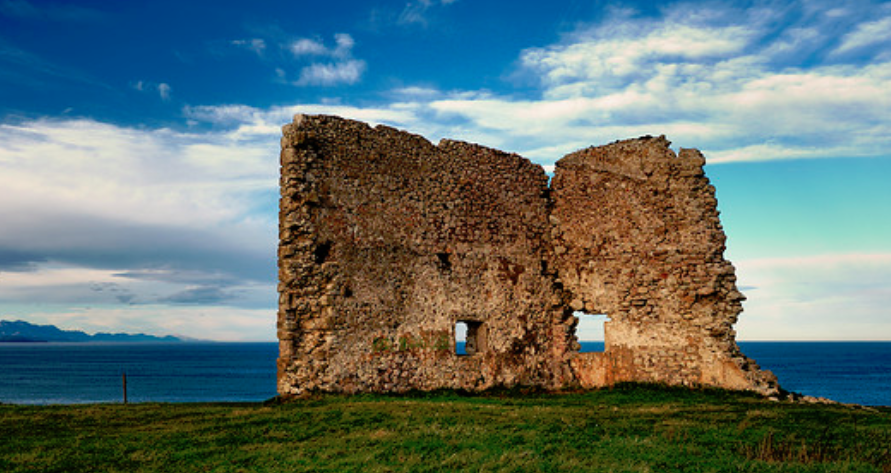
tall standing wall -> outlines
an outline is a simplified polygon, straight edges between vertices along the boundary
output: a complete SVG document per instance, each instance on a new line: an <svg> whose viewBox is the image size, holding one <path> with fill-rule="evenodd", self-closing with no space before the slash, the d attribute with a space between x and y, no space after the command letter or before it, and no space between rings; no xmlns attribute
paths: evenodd
<svg viewBox="0 0 891 473"><path fill-rule="evenodd" d="M731 389L775 390L776 380L739 352L732 327L742 309L743 295L737 290L734 267L723 257L726 238L719 219L715 190L703 172L705 160L698 150L682 149L676 156L665 137L646 137L578 151L558 160L552 185L554 236L558 271L563 284L572 294L572 309L607 316L604 353L576 356L572 363L582 385L596 386L625 381L641 381L688 385L715 385Z"/></svg>
<svg viewBox="0 0 891 473"><path fill-rule="evenodd" d="M310 392L382 392L446 388L480 390L498 386L536 386L548 389L603 386L619 381L661 381L677 384L706 384L771 393L777 390L774 379L738 353L732 330L742 299L733 285L733 268L722 257L723 237L714 203L714 191L702 174L702 157L692 150L675 157L663 139L636 140L578 152L559 161L551 189L542 168L517 155L447 139L435 145L418 136L386 127L326 116L299 116L283 129L279 261L279 393L296 396ZM608 314L606 351L599 354L578 354L574 330L576 309ZM467 330L467 355L456 353L457 330Z"/></svg>

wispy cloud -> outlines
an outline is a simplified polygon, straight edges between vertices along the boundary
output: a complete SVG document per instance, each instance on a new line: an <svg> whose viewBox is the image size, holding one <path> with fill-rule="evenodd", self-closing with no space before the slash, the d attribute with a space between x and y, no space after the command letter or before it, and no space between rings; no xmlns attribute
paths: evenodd
<svg viewBox="0 0 891 473"><path fill-rule="evenodd" d="M450 5L458 0L412 0L407 2L398 17L397 23L401 25L416 25L427 26L429 22L429 18L432 9L441 6Z"/></svg>
<svg viewBox="0 0 891 473"><path fill-rule="evenodd" d="M382 32L390 28L411 29L427 29L432 26L445 24L443 17L444 8L457 2L457 0L408 0L401 4L379 5L372 8L368 18L365 23L365 27L375 31Z"/></svg>
<svg viewBox="0 0 891 473"><path fill-rule="evenodd" d="M352 54L352 50L355 45L355 41L350 34L340 33L334 36L335 44L333 47L326 46L323 42L317 39L307 38L300 38L290 42L287 46L287 50L297 58L308 56L321 56L339 59L346 59L350 58Z"/></svg>
<svg viewBox="0 0 891 473"><path fill-rule="evenodd" d="M166 83L158 83L157 88L160 98L165 101L169 101L171 97L171 93L172 89L170 85Z"/></svg>
<svg viewBox="0 0 891 473"><path fill-rule="evenodd" d="M230 43L235 46L240 48L244 48L254 52L258 55L263 55L266 50L267 46L265 39L260 38L254 38L250 39L244 39L234 40Z"/></svg>
<svg viewBox="0 0 891 473"><path fill-rule="evenodd" d="M703 27L665 21L654 25L647 21L628 21L615 25L603 25L578 34L568 43L544 48L531 48L521 55L522 64L540 77L546 88L546 96L551 98L584 96L614 92L632 84L650 81L667 72L654 69L654 65L671 65L675 66L709 64L733 56L744 48L751 40L752 32L741 26ZM688 70L686 74L692 76L701 71Z"/></svg>
<svg viewBox="0 0 891 473"><path fill-rule="evenodd" d="M258 309L197 305L164 305L118 306L93 306L61 311L34 311L29 313L27 319L33 323L52 324L62 328L83 330L89 333L108 332L111 326L116 331L162 335L172 334L205 340L232 341L267 341L275 339L275 309Z"/></svg>
<svg viewBox="0 0 891 473"><path fill-rule="evenodd" d="M222 288L214 286L199 286L195 287L190 287L162 299L161 302L167 302L189 304L215 305L233 299L234 295L228 291Z"/></svg>
<svg viewBox="0 0 891 473"><path fill-rule="evenodd" d="M298 79L293 81L294 86L333 86L345 84L350 85L359 82L367 66L365 61L354 58L352 52L355 42L350 34L341 33L334 36L335 43L333 47L326 46L321 40L309 38L300 38L289 43L286 48L296 59L305 59L320 60L324 62L314 62L301 68ZM277 73L281 80L286 76L284 69L279 68Z"/></svg>
<svg viewBox="0 0 891 473"><path fill-rule="evenodd" d="M100 304L174 304L200 301L234 307L271 307L275 305L274 260L277 181L276 143L266 133L257 141L257 133L247 130L197 134L160 130L133 129L81 119L77 120L40 120L0 125L0 184L10 198L0 200L0 280L0 297L6 304L39 301L61 308Z"/></svg>
<svg viewBox="0 0 891 473"><path fill-rule="evenodd" d="M352 35L345 33L333 34L333 44L318 37L301 37L282 40L288 34L275 30L267 37L257 37L250 39L241 39L228 41L225 48L212 44L211 52L223 56L233 48L252 51L268 65L273 65L276 82L289 84L301 87L331 87L359 83L367 69L366 61L356 58L353 52L356 42Z"/></svg>
<svg viewBox="0 0 891 473"><path fill-rule="evenodd" d="M329 53L328 48L324 46L321 42L313 39L301 38L291 43L288 49L293 54L298 57L308 55L325 55Z"/></svg>
<svg viewBox="0 0 891 473"><path fill-rule="evenodd" d="M891 306L891 254L831 254L805 257L775 258L735 262L740 285L752 287L747 292L748 299L744 304L745 311L738 326L739 337L747 339L790 340L823 339L827 340L860 339L889 340L891 336L891 318L888 311Z"/></svg>
<svg viewBox="0 0 891 473"><path fill-rule="evenodd" d="M878 45L888 45L891 41L891 15L872 21L870 21L859 24L856 29L850 32L843 37L841 43L832 53L838 55L861 49L866 47Z"/></svg>
<svg viewBox="0 0 891 473"><path fill-rule="evenodd" d="M171 98L172 87L166 83L157 83L139 80L131 84L132 88L140 92L150 92L157 93L160 99L164 101L169 101Z"/></svg>
<svg viewBox="0 0 891 473"><path fill-rule="evenodd" d="M665 134L680 146L702 148L711 163L847 157L882 157L891 144L891 58L882 56L883 48L857 40L883 20L869 15L869 5L831 9L803 1L780 9L763 3L745 8L714 3L700 4L676 3L664 6L660 16L645 16L628 9L614 9L597 23L582 25L555 44L532 47L518 53L516 75L539 84L539 94L520 97L477 90L440 91L430 87L403 86L391 92L392 102L366 107L366 116L399 110L403 121L391 123L425 133L433 140L446 136L482 143L520 153L547 166L574 149L627 137ZM331 46L318 39L304 38L290 43L293 57L314 62L300 70L297 85L331 85L357 83L366 71L365 62L348 59L355 44L349 35L339 35ZM861 44L857 59L843 60L828 54L838 43L820 31L834 27L835 37L846 37L845 44ZM321 104L303 107L324 111L335 109ZM806 68L801 63L802 55L811 58ZM417 5L431 7L433 1Z"/></svg>
<svg viewBox="0 0 891 473"><path fill-rule="evenodd" d="M242 105L200 106L184 108L186 116L198 122L210 123L230 130L225 135L251 141L274 141L280 134L282 125L290 122L295 114L333 114L364 121L374 124L388 124L405 127L411 127L422 122L421 118L409 107L405 107L400 104L377 108L342 105L308 104L272 107L266 109Z"/></svg>
<svg viewBox="0 0 891 473"><path fill-rule="evenodd" d="M329 86L341 84L354 84L359 81L366 67L364 61L354 60L325 64L313 64L302 69L301 70L299 79L293 83L300 86Z"/></svg>
<svg viewBox="0 0 891 473"><path fill-rule="evenodd" d="M444 119L462 123L462 128L499 137L497 143L513 143L513 149L538 160L557 159L559 155L546 156L540 151L554 151L560 142L574 145L648 134L665 134L683 146L698 146L717 162L855 156L884 156L891 143L891 58L883 58L879 47L867 52L876 58L869 63L829 60L805 68L798 66L796 53L812 55L816 49L830 47L831 39L820 36L817 29L829 21L827 12L813 12L800 19L793 17L802 12L753 8L746 10L714 4L700 5L673 4L659 18L641 17L623 9L595 24L583 26L557 44L527 49L519 55L520 74L541 84L541 97L521 99L484 93L450 97L425 103ZM857 20L847 14L845 24L853 33L847 43L868 46L863 40L883 22ZM885 38L885 32L870 38Z"/></svg>

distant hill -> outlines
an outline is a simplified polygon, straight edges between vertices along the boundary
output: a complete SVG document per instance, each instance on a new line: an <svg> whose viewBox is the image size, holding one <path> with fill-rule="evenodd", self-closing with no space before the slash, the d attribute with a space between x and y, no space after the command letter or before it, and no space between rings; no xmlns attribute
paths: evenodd
<svg viewBox="0 0 891 473"><path fill-rule="evenodd" d="M74 330L63 330L51 325L37 325L22 321L10 321L0 320L0 343L7 342L106 342L179 342L184 340L173 336L161 337L143 334L109 333L98 333L94 335L90 335L82 331Z"/></svg>

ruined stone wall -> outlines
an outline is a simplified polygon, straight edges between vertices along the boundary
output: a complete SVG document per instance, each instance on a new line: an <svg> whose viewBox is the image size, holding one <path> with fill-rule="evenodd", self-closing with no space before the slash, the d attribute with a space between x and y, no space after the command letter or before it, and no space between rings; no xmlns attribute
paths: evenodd
<svg viewBox="0 0 891 473"><path fill-rule="evenodd" d="M693 150L674 156L664 139L640 139L582 151L559 161L551 189L543 169L520 156L448 139L435 146L417 135L334 117L299 116L283 129L279 263L279 392L285 396L317 391L352 392L450 388L478 390L496 386L530 385L549 389L602 386L625 380L662 381L674 384L705 384L769 392L776 389L771 377L738 353L732 330L743 297L735 290L733 268L722 257L724 237L715 211L714 191L702 173L703 157ZM601 354L578 354L574 331L574 310L608 314L606 351ZM468 355L455 354L455 330L459 321L468 327Z"/></svg>
<svg viewBox="0 0 891 473"><path fill-rule="evenodd" d="M606 314L604 354L582 354L572 361L579 380L587 387L626 381L648 381L688 385L707 384L739 389L770 386L775 380L757 369L739 352L732 327L742 309L743 295L736 289L734 267L723 258L725 238L719 219L714 188L703 173L704 158L697 150L683 149L676 156L665 137L646 137L578 151L558 160L552 185L554 237L556 262L562 283L572 295L571 308L593 314Z"/></svg>
<svg viewBox="0 0 891 473"><path fill-rule="evenodd" d="M355 392L447 388L483 389L498 385L522 384L560 386L565 365L551 362L547 348L552 341L545 327L566 317L553 279L543 275L550 228L547 218L547 177L541 168L520 157L465 143L445 141L436 146L419 137L381 126L372 129L366 124L330 117L303 117L285 128L282 151L279 344L279 391L285 394L316 390ZM455 355L455 323L464 321L477 337L477 356Z"/></svg>

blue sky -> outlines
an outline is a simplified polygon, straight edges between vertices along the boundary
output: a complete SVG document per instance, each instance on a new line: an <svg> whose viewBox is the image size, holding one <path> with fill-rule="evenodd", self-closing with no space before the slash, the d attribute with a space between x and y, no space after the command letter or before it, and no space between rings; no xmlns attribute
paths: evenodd
<svg viewBox="0 0 891 473"><path fill-rule="evenodd" d="M589 1L509 2L470 0L236 2L232 1L144 2L0 0L0 303L0 317L95 331L136 331L228 340L275 339L278 135L294 113L327 113L405 128L435 141L448 136L522 154L549 169L558 158L579 148L647 134L664 134L678 147L699 147L708 158L707 173L716 186L731 259L748 300L737 327L740 340L891 340L891 3L860 1L618 3Z"/></svg>

